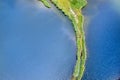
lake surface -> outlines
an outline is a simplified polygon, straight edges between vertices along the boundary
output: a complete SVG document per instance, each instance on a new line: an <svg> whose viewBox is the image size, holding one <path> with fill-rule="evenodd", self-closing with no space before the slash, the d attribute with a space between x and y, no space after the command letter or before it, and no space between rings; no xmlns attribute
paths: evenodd
<svg viewBox="0 0 120 80"><path fill-rule="evenodd" d="M46 8L42 4L35 1L29 0L14 0L10 2L9 0L2 0L4 1L0 3L0 80L70 80L74 67L76 59L76 50L75 39L75 35L72 24L71 23L66 16L65 16L54 7L50 9Z"/></svg>
<svg viewBox="0 0 120 80"><path fill-rule="evenodd" d="M85 73L83 79L84 80L119 80L120 76L120 14L120 10L118 6L118 3L120 6L120 1L118 0L88 0L88 5L84 8L83 13L85 16L85 27L86 39L87 49L88 55L87 60Z"/></svg>

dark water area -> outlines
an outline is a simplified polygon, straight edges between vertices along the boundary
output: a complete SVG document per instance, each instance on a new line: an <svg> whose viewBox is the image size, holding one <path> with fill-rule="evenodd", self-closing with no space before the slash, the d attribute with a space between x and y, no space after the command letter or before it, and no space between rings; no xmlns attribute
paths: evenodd
<svg viewBox="0 0 120 80"><path fill-rule="evenodd" d="M49 9L43 6L42 4L35 1L29 0L23 0L13 3L9 3L9 0L4 1L0 3L0 80L70 80L74 68L76 57L76 50L75 39L75 35L72 24L71 23L66 16L65 16L54 8L53 7ZM13 0L13 1L17 1L18 0Z"/></svg>
<svg viewBox="0 0 120 80"><path fill-rule="evenodd" d="M120 10L118 6L118 3L120 6L120 1L118 0L88 0L88 5L83 9L83 13L85 16L85 30L86 36L87 52L88 54L85 73L82 80L119 80L120 76L120 14Z"/></svg>

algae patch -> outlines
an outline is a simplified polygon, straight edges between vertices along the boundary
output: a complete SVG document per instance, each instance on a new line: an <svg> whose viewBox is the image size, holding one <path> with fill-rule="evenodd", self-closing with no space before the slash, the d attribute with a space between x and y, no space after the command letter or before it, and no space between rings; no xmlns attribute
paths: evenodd
<svg viewBox="0 0 120 80"><path fill-rule="evenodd" d="M83 28L84 18L81 12L81 9L87 4L86 0L50 0L54 5L62 11L63 11L65 15L67 15L72 22L73 24L76 36L77 52L77 59L73 75L72 80L81 80L82 77L84 72L85 66L86 56L86 52L85 39L84 30ZM46 0L41 0L44 1Z"/></svg>

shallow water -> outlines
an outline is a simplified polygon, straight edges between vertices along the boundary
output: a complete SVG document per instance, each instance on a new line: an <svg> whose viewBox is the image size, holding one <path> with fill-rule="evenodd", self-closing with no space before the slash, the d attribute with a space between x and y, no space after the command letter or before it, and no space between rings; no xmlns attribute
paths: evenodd
<svg viewBox="0 0 120 80"><path fill-rule="evenodd" d="M120 79L120 15L119 11L120 9L117 8L120 8L115 6L118 4L120 5L119 3L115 4L114 1L110 0L88 0L88 5L84 8L83 13L85 16L85 27L86 39L87 49L88 55L87 60L85 73L83 79L84 80L118 80L119 77Z"/></svg>
<svg viewBox="0 0 120 80"><path fill-rule="evenodd" d="M54 8L49 9L45 8L42 4L38 4L38 2L32 2L28 0L30 2L22 2L24 1L13 3L14 4L8 2L6 5L6 2L1 5L0 12L0 66L0 80L70 80L74 68L76 56L75 34L73 30L73 27L70 21L61 13Z"/></svg>

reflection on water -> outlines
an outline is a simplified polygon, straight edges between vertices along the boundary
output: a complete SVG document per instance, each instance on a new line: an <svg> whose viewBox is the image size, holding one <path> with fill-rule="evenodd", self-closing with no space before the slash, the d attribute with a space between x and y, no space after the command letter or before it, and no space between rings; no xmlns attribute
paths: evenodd
<svg viewBox="0 0 120 80"><path fill-rule="evenodd" d="M84 16L85 14L85 24L86 38L88 54L87 60L85 73L83 79L84 80L117 80L120 75L120 15L117 8L119 8L120 7L115 7L115 4L109 0L88 0L88 5L83 11ZM120 3L119 4L120 6Z"/></svg>
<svg viewBox="0 0 120 80"><path fill-rule="evenodd" d="M72 26L70 22L67 18L63 20L53 11L55 9L48 9L36 3L32 4L30 1L28 5L26 1L25 5L21 3L13 6L8 5L4 4L3 5L0 12L0 66L0 80L70 80L75 63L76 56L75 53L76 53L75 36ZM62 17L65 17L61 12Z"/></svg>

